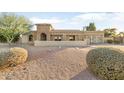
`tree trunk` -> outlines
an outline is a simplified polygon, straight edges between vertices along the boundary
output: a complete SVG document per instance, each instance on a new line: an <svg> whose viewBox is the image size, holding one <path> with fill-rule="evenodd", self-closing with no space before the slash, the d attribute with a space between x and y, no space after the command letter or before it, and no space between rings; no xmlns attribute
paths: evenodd
<svg viewBox="0 0 124 93"><path fill-rule="evenodd" d="M8 42L9 46L11 45L11 41L7 39L7 44Z"/></svg>
<svg viewBox="0 0 124 93"><path fill-rule="evenodd" d="M7 42L10 46L11 45L14 38L9 39L8 37Z"/></svg>

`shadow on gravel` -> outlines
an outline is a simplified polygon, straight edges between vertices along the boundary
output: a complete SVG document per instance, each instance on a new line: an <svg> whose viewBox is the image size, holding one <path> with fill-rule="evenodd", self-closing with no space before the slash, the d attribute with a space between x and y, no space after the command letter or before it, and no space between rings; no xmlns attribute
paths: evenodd
<svg viewBox="0 0 124 93"><path fill-rule="evenodd" d="M78 74L70 79L71 80L97 80L97 78L90 72L88 68L86 68L86 69L82 71Z"/></svg>

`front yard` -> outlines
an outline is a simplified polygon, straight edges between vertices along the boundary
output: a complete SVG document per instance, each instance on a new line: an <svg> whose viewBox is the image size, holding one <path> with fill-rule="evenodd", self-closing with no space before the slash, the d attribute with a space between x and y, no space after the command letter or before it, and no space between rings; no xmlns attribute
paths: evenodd
<svg viewBox="0 0 124 93"><path fill-rule="evenodd" d="M11 80L15 79L20 80L62 80L60 79L65 80L93 80L97 79L89 70L86 63L86 56L89 50L94 48L97 47L103 47L104 45L97 45L89 47L84 47L80 48L76 47L61 47L63 48L55 47L38 47L23 45L25 46L20 46L28 50L29 56L26 63L21 64L16 66L17 67L11 67L3 69L0 70L0 79ZM105 47L112 47L118 48L122 50L124 50L123 46L117 46L113 45L113 46L108 45L108 46L105 45ZM8 47L2 46L0 48L1 51L7 49L8 49Z"/></svg>

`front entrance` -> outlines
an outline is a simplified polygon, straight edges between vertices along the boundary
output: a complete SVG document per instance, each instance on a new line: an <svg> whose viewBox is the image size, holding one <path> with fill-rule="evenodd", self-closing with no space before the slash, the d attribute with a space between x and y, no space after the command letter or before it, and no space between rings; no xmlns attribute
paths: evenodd
<svg viewBox="0 0 124 93"><path fill-rule="evenodd" d="M47 39L47 35L45 33L41 33L40 38L41 41L46 41Z"/></svg>

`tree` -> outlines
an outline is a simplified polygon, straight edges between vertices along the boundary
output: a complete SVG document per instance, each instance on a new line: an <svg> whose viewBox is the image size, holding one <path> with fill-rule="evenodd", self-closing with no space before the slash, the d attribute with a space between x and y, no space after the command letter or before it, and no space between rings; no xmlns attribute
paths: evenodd
<svg viewBox="0 0 124 93"><path fill-rule="evenodd" d="M123 37L124 37L124 32L120 32L118 35L118 36Z"/></svg>
<svg viewBox="0 0 124 93"><path fill-rule="evenodd" d="M6 42L6 40L0 32L0 42Z"/></svg>
<svg viewBox="0 0 124 93"><path fill-rule="evenodd" d="M19 35L30 30L31 22L23 16L18 16L13 13L1 13L0 16L0 34L6 39L7 43L11 44L14 39L18 37L16 36L21 36Z"/></svg>
<svg viewBox="0 0 124 93"><path fill-rule="evenodd" d="M107 37L114 37L116 34L116 30L118 29L114 28L108 28L103 30L104 32L104 36Z"/></svg>
<svg viewBox="0 0 124 93"><path fill-rule="evenodd" d="M86 31L96 31L96 27L94 23L89 23L89 26L86 26Z"/></svg>

